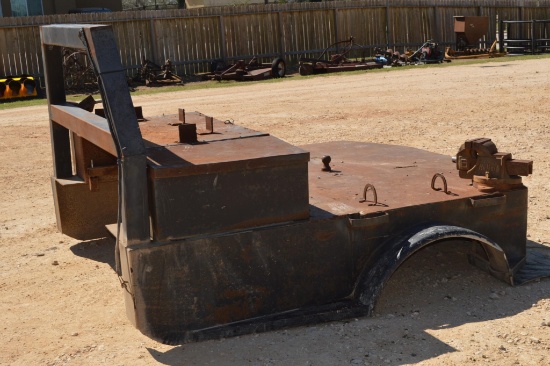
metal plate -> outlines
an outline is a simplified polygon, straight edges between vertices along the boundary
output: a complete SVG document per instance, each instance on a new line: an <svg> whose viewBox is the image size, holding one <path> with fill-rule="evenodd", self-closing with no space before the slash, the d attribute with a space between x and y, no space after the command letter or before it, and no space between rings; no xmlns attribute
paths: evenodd
<svg viewBox="0 0 550 366"><path fill-rule="evenodd" d="M330 142L302 146L303 149L310 151L311 159L309 166L311 204L335 215L346 215L362 211L366 213L392 210L397 208L443 201L449 201L484 195L470 185L470 180L460 178L450 157L409 147L370 143L348 142ZM431 189L431 181L435 173L443 173L447 181L449 194ZM370 183L376 188L379 205L374 205L369 201L360 203L365 185ZM322 171L323 165L321 160L326 154L332 157L331 172Z"/></svg>

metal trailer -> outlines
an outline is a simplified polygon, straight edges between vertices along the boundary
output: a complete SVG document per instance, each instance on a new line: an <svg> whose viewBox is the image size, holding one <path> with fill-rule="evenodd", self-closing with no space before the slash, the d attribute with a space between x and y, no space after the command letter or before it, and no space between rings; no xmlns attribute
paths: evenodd
<svg viewBox="0 0 550 366"><path fill-rule="evenodd" d="M520 178L532 172L532 162L512 159L511 154L501 153L490 139L467 140L455 157L454 169L449 157L409 147L353 142L334 142L297 147L271 136L180 108L177 114L137 121L110 25L44 25L41 30L49 108L54 171L51 180L59 231L78 239L106 236L105 224L117 238L115 260L129 319L144 334L156 340L172 344L209 339L371 314L381 291L393 272L408 258L423 247L448 240L469 247L469 260L498 279L514 285L533 277L533 272L522 272L526 262L527 191ZM62 83L61 46L88 50L100 80L105 119L66 101Z"/></svg>
<svg viewBox="0 0 550 366"><path fill-rule="evenodd" d="M299 71L300 75L305 76L314 74L349 71L364 70L382 68L385 64L377 62L373 58L367 59L363 58L360 60L351 60L347 58L349 54L355 47L354 37L350 37L349 39L333 43L326 48L318 58L312 58L300 57L299 62ZM341 53L334 53L329 59L325 59L326 54L328 58L328 50L343 44L344 45Z"/></svg>
<svg viewBox="0 0 550 366"><path fill-rule="evenodd" d="M263 63L258 60L258 58L254 57L248 63L243 60L239 60L232 64L227 64L223 59L216 59L211 62L211 72L202 74L201 75L204 80L218 80L255 81L273 78L283 78L286 74L286 64L283 58L276 58L270 63Z"/></svg>
<svg viewBox="0 0 550 366"><path fill-rule="evenodd" d="M182 78L173 72L173 65L170 59L166 60L163 66L160 66L142 56L142 63L140 68L133 81L144 82L146 86L152 86L167 85L178 84L183 85L184 83Z"/></svg>

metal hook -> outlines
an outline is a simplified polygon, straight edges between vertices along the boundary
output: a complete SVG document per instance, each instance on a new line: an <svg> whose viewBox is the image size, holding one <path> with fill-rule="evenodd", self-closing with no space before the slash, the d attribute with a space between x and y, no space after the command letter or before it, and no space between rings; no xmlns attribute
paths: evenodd
<svg viewBox="0 0 550 366"><path fill-rule="evenodd" d="M358 202L362 203L367 201L366 197L369 190L372 190L374 198L374 203L372 204L368 204L371 206L376 205L378 204L377 197L377 193L375 187L371 184L369 183L365 185L365 186L363 194L363 199L362 199Z"/></svg>
<svg viewBox="0 0 550 366"><path fill-rule="evenodd" d="M435 188L435 183L437 178L440 177L443 182L444 188L443 187L443 192L447 194L451 194L450 193L447 188L447 184L445 176L441 173L436 173L433 177L431 183L431 188L436 191L441 191L441 188Z"/></svg>

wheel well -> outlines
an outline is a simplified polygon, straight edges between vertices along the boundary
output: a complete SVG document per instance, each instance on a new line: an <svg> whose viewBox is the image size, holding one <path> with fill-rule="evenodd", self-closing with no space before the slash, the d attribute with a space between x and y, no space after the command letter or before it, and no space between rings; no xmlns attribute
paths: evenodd
<svg viewBox="0 0 550 366"><path fill-rule="evenodd" d="M416 227L396 237L392 236L391 241L384 243L375 255L376 259L368 267L363 270L356 283L354 294L356 298L362 305L367 306L369 315L371 314L383 288L393 274L406 260L425 247L449 240L462 240L479 243L478 247L483 248L472 251L472 255L477 259L476 266L480 263L486 263L485 269L494 276L512 285L512 276L510 267L505 254L498 244L481 234L461 227L446 225L425 225L421 227Z"/></svg>

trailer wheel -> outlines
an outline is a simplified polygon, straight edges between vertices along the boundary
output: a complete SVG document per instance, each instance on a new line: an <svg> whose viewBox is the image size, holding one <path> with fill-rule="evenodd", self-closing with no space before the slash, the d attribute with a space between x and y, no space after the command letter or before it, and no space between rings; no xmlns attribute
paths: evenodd
<svg viewBox="0 0 550 366"><path fill-rule="evenodd" d="M304 64L299 66L299 73L301 76L305 76L310 75L313 73L313 69L312 65L308 64Z"/></svg>
<svg viewBox="0 0 550 366"><path fill-rule="evenodd" d="M271 70L271 74L273 78L281 78L285 76L286 74L286 66L285 61L281 58L277 58L273 60Z"/></svg>

